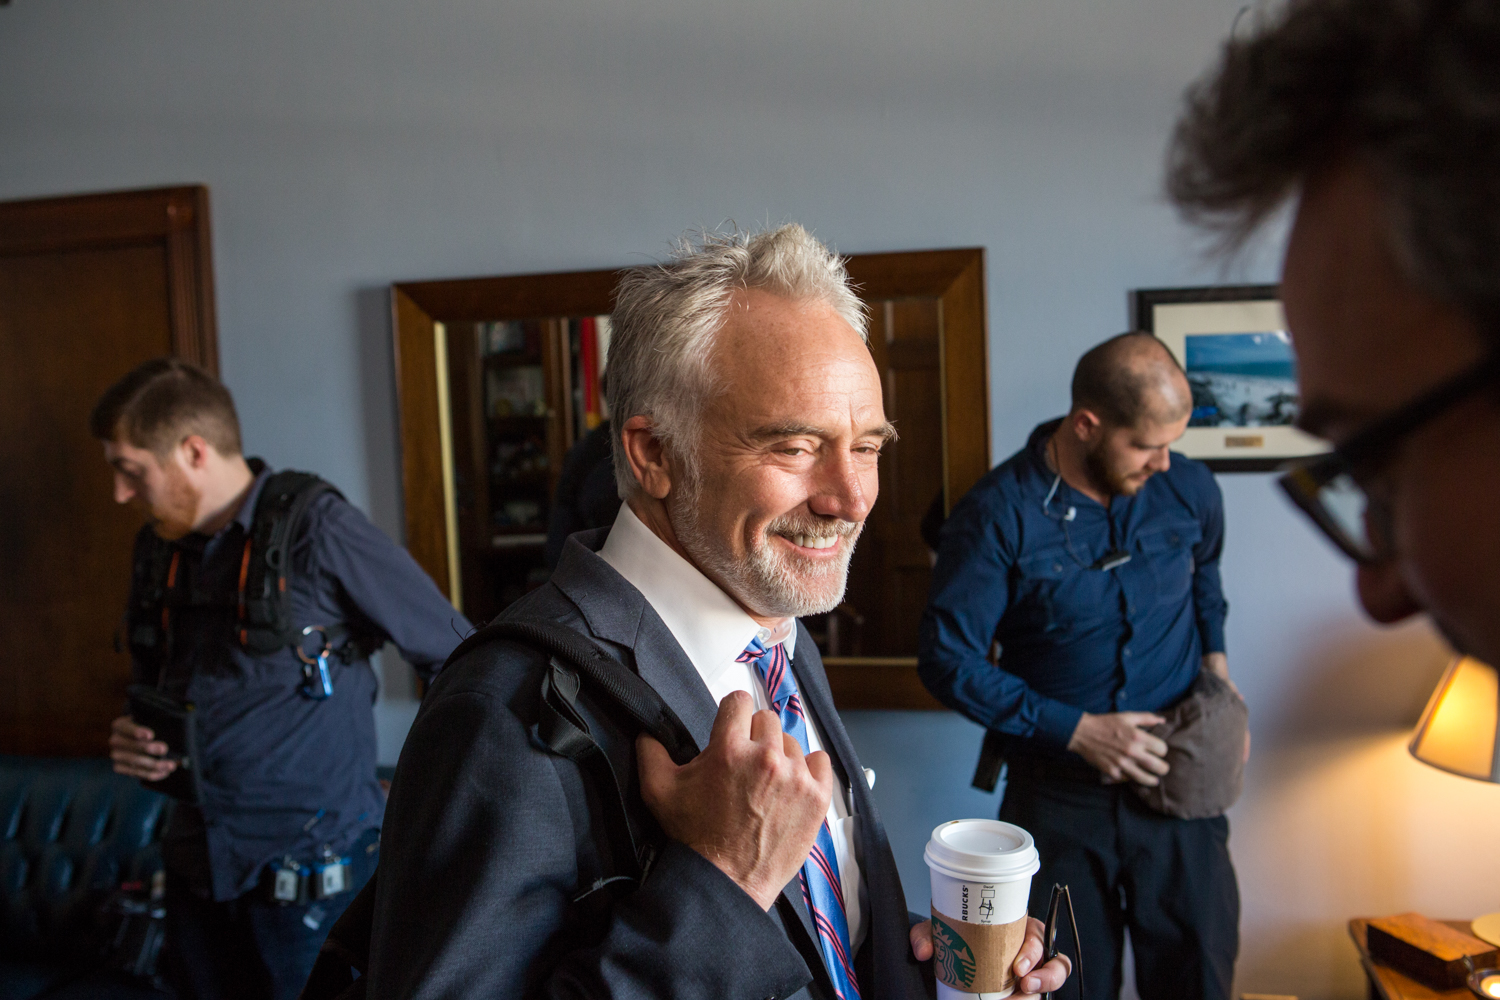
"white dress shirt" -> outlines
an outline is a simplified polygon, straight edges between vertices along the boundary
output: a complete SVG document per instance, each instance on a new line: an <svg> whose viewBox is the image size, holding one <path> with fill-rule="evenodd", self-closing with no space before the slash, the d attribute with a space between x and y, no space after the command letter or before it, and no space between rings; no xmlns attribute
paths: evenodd
<svg viewBox="0 0 1500 1000"><path fill-rule="evenodd" d="M643 594L695 667L716 704L734 690L750 692L758 710L771 707L765 689L752 663L737 663L737 658L757 636L768 646L778 639L784 643L789 661L793 656L797 632L794 619L775 631L764 629L724 592L642 523L627 504L622 506L599 555ZM860 873L851 793L834 772L835 787L827 817L839 869L852 951L857 952L864 939L867 906L866 891ZM818 724L809 711L807 731L811 751L822 750L824 743Z"/></svg>

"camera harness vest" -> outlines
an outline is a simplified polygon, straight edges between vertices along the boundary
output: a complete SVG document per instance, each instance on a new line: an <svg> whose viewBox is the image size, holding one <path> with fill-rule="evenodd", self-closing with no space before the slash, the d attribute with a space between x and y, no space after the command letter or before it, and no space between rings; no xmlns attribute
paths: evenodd
<svg viewBox="0 0 1500 1000"><path fill-rule="evenodd" d="M262 488L242 551L235 604L234 640L248 655L263 656L285 647L294 649L302 662L304 695L318 700L332 695L330 656L348 662L360 655L360 644L352 640L343 624L298 626L292 617L288 587L291 547L310 504L326 492L343 498L337 489L314 474L287 470L270 475ZM182 569L182 547L162 539L147 526L137 538L132 573L132 598L126 615L126 633L130 650L141 664L156 664L158 688L163 685L173 643L172 617L177 609L205 604L194 600ZM309 655L304 641L316 632L322 640L319 650ZM265 467L263 461L251 458L250 467L257 476Z"/></svg>

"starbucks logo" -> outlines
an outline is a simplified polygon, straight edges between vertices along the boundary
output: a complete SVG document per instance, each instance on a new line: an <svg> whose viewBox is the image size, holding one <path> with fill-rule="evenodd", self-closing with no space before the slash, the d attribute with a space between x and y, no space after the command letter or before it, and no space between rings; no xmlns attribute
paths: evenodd
<svg viewBox="0 0 1500 1000"><path fill-rule="evenodd" d="M954 988L969 991L975 981L976 959L972 948L954 928L934 914L932 918L932 928L934 948L934 971L938 980Z"/></svg>

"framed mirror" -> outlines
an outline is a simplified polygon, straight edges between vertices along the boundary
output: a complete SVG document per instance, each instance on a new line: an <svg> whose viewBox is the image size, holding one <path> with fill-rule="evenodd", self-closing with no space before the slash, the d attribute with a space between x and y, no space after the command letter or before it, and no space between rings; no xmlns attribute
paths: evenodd
<svg viewBox="0 0 1500 1000"><path fill-rule="evenodd" d="M545 533L568 450L609 415L598 385L608 357L609 314L617 271L593 271L395 284L392 295L407 546L413 555L468 618L483 623L548 576ZM932 557L920 533L922 518L936 504L946 512L990 467L984 250L972 248L859 255L848 258L849 273L871 311L869 346L883 380L886 411L900 433L881 458L881 493L853 557L846 600L834 612L805 620L823 654L835 698L841 708L938 708L916 679L916 628L925 604Z"/></svg>

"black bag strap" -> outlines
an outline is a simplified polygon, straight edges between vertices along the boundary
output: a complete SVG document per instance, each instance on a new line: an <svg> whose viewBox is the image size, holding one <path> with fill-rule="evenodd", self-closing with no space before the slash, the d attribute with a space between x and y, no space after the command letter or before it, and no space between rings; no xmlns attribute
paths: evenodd
<svg viewBox="0 0 1500 1000"><path fill-rule="evenodd" d="M610 856L590 880L585 874L573 902L577 904L609 895L599 890L626 888L638 883L649 870L651 855L638 849L628 821L625 794L606 754L594 738L576 704L586 684L597 704L624 712L635 725L661 742L676 764L686 764L700 752L695 740L680 719L649 684L578 631L551 620L500 619L471 634L450 655L444 667L477 648L495 641L511 641L549 653L549 664L542 681L537 735L554 753L573 761L603 803ZM360 1000L365 997L378 868L332 928L298 1000Z"/></svg>
<svg viewBox="0 0 1500 1000"><path fill-rule="evenodd" d="M519 619L498 619L477 631L462 642L448 659L449 664L476 646L497 640L511 640L548 652L554 658L551 667L575 670L580 680L587 682L591 691L626 713L636 725L662 743L675 763L683 766L697 756L700 749L686 727L656 691L637 674L609 655L581 633L557 622ZM577 695L576 688L571 697L565 699L570 705Z"/></svg>
<svg viewBox="0 0 1500 1000"><path fill-rule="evenodd" d="M997 787L1000 775L1005 763L1006 741L1003 734L995 730L987 729L984 734L981 750L971 782L971 786L987 793L993 793Z"/></svg>
<svg viewBox="0 0 1500 1000"><path fill-rule="evenodd" d="M603 823L607 836L596 868L580 862L580 886L575 905L601 891L631 888L644 878L655 858L652 844L638 844L630 824L626 793L605 751L600 747L576 704L585 681L599 703L622 710L633 725L659 740L676 763L685 764L696 756L699 748L678 717L651 686L580 633L556 622L516 619L495 621L465 641L479 643L497 640L517 641L551 653L547 672L543 677L536 736L553 752L574 762L603 803ZM464 651L462 644L453 656Z"/></svg>
<svg viewBox="0 0 1500 1000"><path fill-rule="evenodd" d="M173 570L180 553L173 543L162 540L148 524L140 529L133 546L131 595L115 643L116 650L122 652L128 649L140 667L139 679L156 679L170 657L166 645L170 638L170 603L181 603Z"/></svg>
<svg viewBox="0 0 1500 1000"><path fill-rule="evenodd" d="M242 647L254 654L263 655L284 647L300 645L301 633L290 612L287 581L291 561L290 552L305 514L313 502L325 492L343 497L336 488L312 473L285 470L271 475L265 483L257 501L252 527L244 546L239 577L236 635Z"/></svg>

